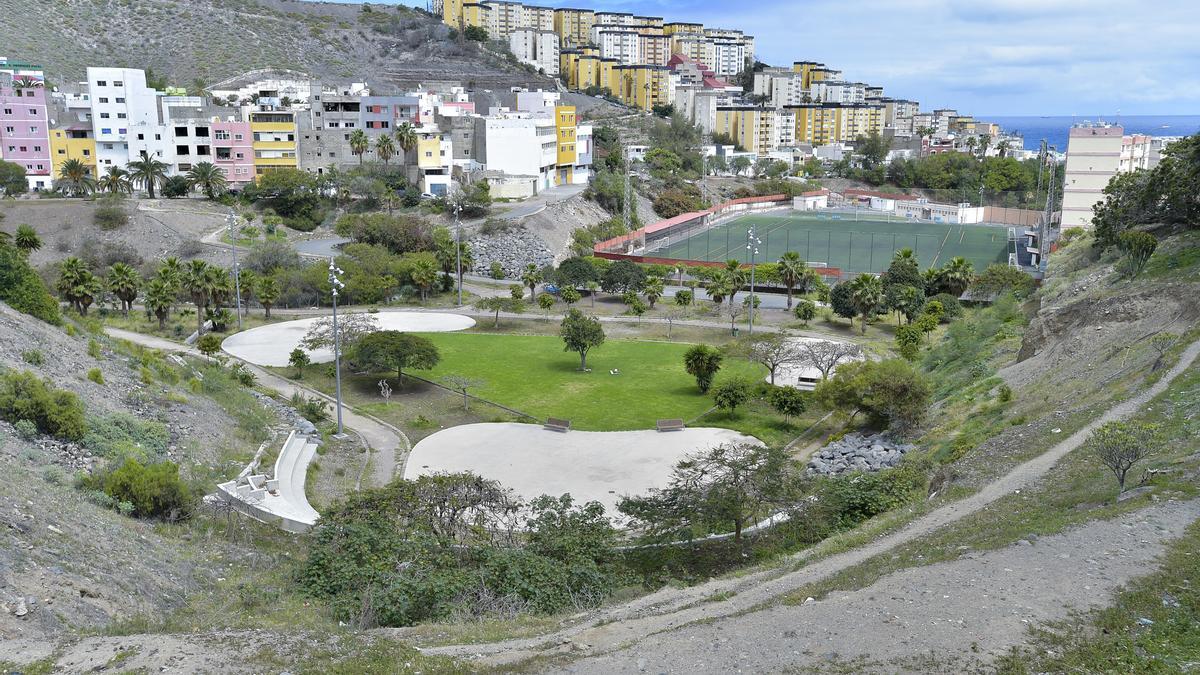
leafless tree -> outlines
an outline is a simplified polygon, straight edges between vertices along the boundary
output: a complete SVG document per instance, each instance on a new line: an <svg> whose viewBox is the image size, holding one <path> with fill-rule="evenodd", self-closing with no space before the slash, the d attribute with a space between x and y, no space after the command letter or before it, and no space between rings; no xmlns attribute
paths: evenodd
<svg viewBox="0 0 1200 675"><path fill-rule="evenodd" d="M462 394L464 406L464 410L469 410L469 400L468 389L482 386L486 383L484 380L457 375L450 375L443 378L444 385L450 389Z"/></svg>
<svg viewBox="0 0 1200 675"><path fill-rule="evenodd" d="M381 330L379 323L374 315L366 313L349 313L338 317L338 328L341 338L341 344L343 349L353 344L359 339L367 334ZM331 317L322 317L311 326L301 342L301 346L309 352L321 348L334 346L333 323Z"/></svg>
<svg viewBox="0 0 1200 675"><path fill-rule="evenodd" d="M664 317L668 325L668 342L672 339L673 322L681 320L686 316L686 312L684 308L679 308L677 309L670 309L665 313Z"/></svg>
<svg viewBox="0 0 1200 675"><path fill-rule="evenodd" d="M775 376L779 367L783 365L796 362L800 355L797 346L798 341L777 333L756 335L738 343L732 349L767 368L770 374L770 383L775 385Z"/></svg>
<svg viewBox="0 0 1200 675"><path fill-rule="evenodd" d="M797 363L810 365L820 371L823 379L827 379L835 367L845 361L859 358L862 350L855 344L846 342L819 340L803 340L797 346Z"/></svg>

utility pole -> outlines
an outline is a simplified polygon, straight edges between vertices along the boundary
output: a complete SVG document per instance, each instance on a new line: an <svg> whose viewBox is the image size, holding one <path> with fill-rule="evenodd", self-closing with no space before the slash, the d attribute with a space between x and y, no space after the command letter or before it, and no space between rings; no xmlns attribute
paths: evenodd
<svg viewBox="0 0 1200 675"><path fill-rule="evenodd" d="M623 221L625 232L631 231L632 217L632 195L630 175L631 169L627 153L625 153L626 165L624 174L623 193Z"/></svg>
<svg viewBox="0 0 1200 675"><path fill-rule="evenodd" d="M237 249L234 228L236 217L231 209L227 217L227 229L230 239L231 250L233 258L233 273L235 284L235 298L236 302L238 330L241 331L243 327L242 316L242 309L240 291L240 274L237 256Z"/></svg>
<svg viewBox="0 0 1200 675"><path fill-rule="evenodd" d="M755 307L755 274L756 268L755 263L756 257L759 251L758 246L762 243L755 235L753 227L747 231L747 245L746 247L750 254L751 276L750 291L748 311L749 320L748 331L748 336L753 334L753 322Z"/></svg>
<svg viewBox="0 0 1200 675"><path fill-rule="evenodd" d="M1035 199L1040 198L1043 182L1043 173L1047 158L1047 143L1045 139L1041 139L1039 147L1039 155L1038 153L1039 164L1038 181L1037 190L1035 194Z"/></svg>
<svg viewBox="0 0 1200 675"><path fill-rule="evenodd" d="M454 212L455 218L455 228L456 236L455 240L456 252L456 260L458 287L457 303L460 308L463 304L462 294L463 276L461 253L462 248L461 237L461 225L460 218L461 204L455 206Z"/></svg>
<svg viewBox="0 0 1200 675"><path fill-rule="evenodd" d="M337 300L340 289L345 288L338 275L345 273L335 266L333 257L330 257L328 280L330 284L333 308L333 324L335 363L336 399L337 437L343 437L342 402L340 372L340 334L337 319Z"/></svg>
<svg viewBox="0 0 1200 675"><path fill-rule="evenodd" d="M1055 172L1057 167L1055 163L1050 165L1047 186L1047 194L1045 208L1039 233L1039 269L1044 274L1047 268L1049 249L1049 243L1048 239L1051 226L1054 202L1053 196L1054 192L1053 188ZM1050 146L1049 150L1053 153L1054 147Z"/></svg>

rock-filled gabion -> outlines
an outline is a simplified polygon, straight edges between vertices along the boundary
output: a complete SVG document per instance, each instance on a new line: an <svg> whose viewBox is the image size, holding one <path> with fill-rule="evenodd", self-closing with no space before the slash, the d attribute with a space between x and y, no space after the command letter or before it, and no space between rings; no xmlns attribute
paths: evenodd
<svg viewBox="0 0 1200 675"><path fill-rule="evenodd" d="M808 464L808 472L817 475L834 475L856 471L877 471L897 465L905 454L917 446L898 442L884 434L865 435L857 433L851 433L829 444L816 452Z"/></svg>

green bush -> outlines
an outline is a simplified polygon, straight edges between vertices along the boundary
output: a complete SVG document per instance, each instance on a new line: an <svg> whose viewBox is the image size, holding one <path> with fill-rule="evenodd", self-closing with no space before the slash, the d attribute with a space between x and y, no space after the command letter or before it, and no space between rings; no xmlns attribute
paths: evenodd
<svg viewBox="0 0 1200 675"><path fill-rule="evenodd" d="M144 466L135 459L127 459L116 469L108 473L94 475L82 481L84 489L100 489L117 503L126 502L132 505L131 515L144 518L161 518L169 520L185 519L190 516L193 503L191 492L179 475L177 466L171 462L161 462Z"/></svg>
<svg viewBox="0 0 1200 675"><path fill-rule="evenodd" d="M37 437L39 432L37 426L31 421L27 419L19 419L14 425L14 429L21 438L27 441L31 441Z"/></svg>
<svg viewBox="0 0 1200 675"><path fill-rule="evenodd" d="M103 385L105 382L101 368L90 368L87 374L87 379L99 385Z"/></svg>
<svg viewBox="0 0 1200 675"><path fill-rule="evenodd" d="M315 396L310 398L305 396L299 392L295 392L291 400L291 404L302 417L314 423L318 423L328 418L328 405L326 401Z"/></svg>
<svg viewBox="0 0 1200 675"><path fill-rule="evenodd" d="M99 343L94 339L89 339L88 344L87 350L89 355L93 358L99 358L101 355L101 347Z"/></svg>
<svg viewBox="0 0 1200 675"><path fill-rule="evenodd" d="M221 348L221 338L213 333L208 333L199 338L196 345L198 350L203 354L210 357L219 352Z"/></svg>
<svg viewBox="0 0 1200 675"><path fill-rule="evenodd" d="M39 275L31 268L26 259L15 247L0 242L0 300L8 304L16 310L55 325L61 324L58 303L49 291Z"/></svg>
<svg viewBox="0 0 1200 675"><path fill-rule="evenodd" d="M874 516L891 510L905 503L919 494L927 486L925 470L914 462L874 473L855 473L819 480L818 485L818 499L833 507L838 528L852 527Z"/></svg>
<svg viewBox="0 0 1200 675"><path fill-rule="evenodd" d="M69 440L80 440L86 432L83 405L78 396L72 392L54 387L52 381L40 379L30 371L3 373L0 377L0 418L15 424L23 420L30 422L42 433Z"/></svg>
<svg viewBox="0 0 1200 675"><path fill-rule="evenodd" d="M22 352L22 360L31 365L39 366L44 364L44 357L40 350L35 349Z"/></svg>
<svg viewBox="0 0 1200 675"><path fill-rule="evenodd" d="M109 231L124 227L128 222L128 215L122 207L114 204L106 204L97 208L93 215L94 223L102 230Z"/></svg>
<svg viewBox="0 0 1200 675"><path fill-rule="evenodd" d="M144 421L125 413L114 413L106 415L90 416L87 420L88 430L81 443L98 456L109 458L130 457L145 461L153 459L165 454L170 441L170 435L164 423L152 421Z"/></svg>

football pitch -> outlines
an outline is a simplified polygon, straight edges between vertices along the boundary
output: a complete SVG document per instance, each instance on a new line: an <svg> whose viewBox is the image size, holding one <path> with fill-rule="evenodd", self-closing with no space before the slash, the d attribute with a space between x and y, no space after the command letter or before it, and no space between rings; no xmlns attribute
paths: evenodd
<svg viewBox="0 0 1200 675"><path fill-rule="evenodd" d="M795 251L807 262L840 268L844 274L885 271L895 251L907 247L917 254L921 268L943 265L953 257L961 256L972 262L978 272L991 263L1006 262L1008 251L1008 226L918 222L895 218L889 220L855 218L854 213L820 214L792 212L746 215L706 229L698 227L676 229L668 238L652 241L645 255L663 258L705 261L737 260L750 263L747 233L752 227L758 243L757 262L775 262L787 251Z"/></svg>

